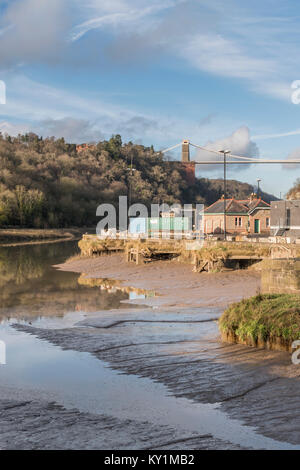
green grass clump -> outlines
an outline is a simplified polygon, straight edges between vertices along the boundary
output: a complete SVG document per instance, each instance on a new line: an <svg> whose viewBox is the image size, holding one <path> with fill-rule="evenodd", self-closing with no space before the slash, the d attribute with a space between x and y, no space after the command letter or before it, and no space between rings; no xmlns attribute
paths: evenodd
<svg viewBox="0 0 300 470"><path fill-rule="evenodd" d="M252 340L255 344L258 341L269 341L280 340L286 343L289 343L300 338L300 295L292 294L260 294L255 296L230 305L228 309L224 312L219 321L220 330L224 333L234 335L238 340L243 341Z"/></svg>

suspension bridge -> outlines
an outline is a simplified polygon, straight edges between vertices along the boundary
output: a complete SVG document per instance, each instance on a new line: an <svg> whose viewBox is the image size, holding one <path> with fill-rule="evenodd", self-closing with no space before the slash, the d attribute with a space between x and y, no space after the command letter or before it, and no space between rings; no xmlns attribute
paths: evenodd
<svg viewBox="0 0 300 470"><path fill-rule="evenodd" d="M183 141L177 144L162 150L158 153L166 154L168 152L180 147L182 148L182 156L181 161L193 163L198 165L205 164L209 165L218 164L224 165L225 164L271 164L300 164L300 159L265 159L257 157L247 157L239 155L232 154L229 150L219 150L219 151L206 147L191 143L189 140L185 139ZM190 147L192 147L214 155L215 159L204 159L198 154L197 160L190 160ZM223 159L218 159L219 156Z"/></svg>

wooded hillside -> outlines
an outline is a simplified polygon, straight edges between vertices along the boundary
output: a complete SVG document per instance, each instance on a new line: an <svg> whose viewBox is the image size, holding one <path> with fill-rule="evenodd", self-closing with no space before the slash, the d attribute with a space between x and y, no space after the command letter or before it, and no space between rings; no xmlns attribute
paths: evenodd
<svg viewBox="0 0 300 470"><path fill-rule="evenodd" d="M211 204L223 194L222 180L196 179L195 184L191 186L187 183L184 170L179 163L164 161L162 155L155 153L153 148L129 143L123 144L120 135L113 136L109 141L100 142L94 147L78 153L75 144L68 144L62 139L48 138L44 139L32 133L16 137L0 136L0 227L13 226L35 227L39 228L79 226L92 226L97 223L96 212L97 206L102 203L110 203L117 204L119 195L129 195L131 182L131 202L140 202L150 206L151 203L200 203ZM234 181L228 181L228 195L243 198L248 196L253 190L252 186ZM132 161L135 171L130 171Z"/></svg>

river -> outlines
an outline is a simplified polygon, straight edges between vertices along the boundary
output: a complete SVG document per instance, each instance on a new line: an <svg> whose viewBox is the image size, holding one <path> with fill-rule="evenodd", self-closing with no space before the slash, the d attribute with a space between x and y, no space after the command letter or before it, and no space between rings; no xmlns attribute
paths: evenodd
<svg viewBox="0 0 300 470"><path fill-rule="evenodd" d="M160 311L141 305L142 300L154 292L122 288L116 281L105 279L87 281L78 274L57 270L53 266L78 253L77 242L63 242L54 244L0 248L0 339L6 343L6 364L0 365L0 449L47 449L51 448L118 449L237 449L241 448L272 449L298 448L297 439L278 439L269 429L262 431L242 413L236 413L241 404L233 410L222 406L233 395L239 397L235 381L241 373L240 386L258 388L266 376L266 370L259 370L254 383L250 371L227 355L217 341L216 309L197 310L179 317L172 311ZM250 349L234 345L235 354ZM138 306L131 303L136 297L140 302ZM275 408L268 419L274 419ZM224 355L216 357L216 349Z"/></svg>

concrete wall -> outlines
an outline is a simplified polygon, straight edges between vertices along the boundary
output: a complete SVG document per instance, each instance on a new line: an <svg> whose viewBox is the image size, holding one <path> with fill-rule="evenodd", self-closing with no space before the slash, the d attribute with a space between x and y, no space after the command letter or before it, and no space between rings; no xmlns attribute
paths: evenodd
<svg viewBox="0 0 300 470"><path fill-rule="evenodd" d="M189 162L190 160L189 145L189 141L187 140L183 140L182 145L182 162Z"/></svg>
<svg viewBox="0 0 300 470"><path fill-rule="evenodd" d="M292 260L283 260L276 259L272 260L265 260L262 262L261 281L261 285L262 293L300 293L300 262Z"/></svg>
<svg viewBox="0 0 300 470"><path fill-rule="evenodd" d="M282 201L271 201L271 235L275 236L278 229L282 229L280 234L289 237L296 238L300 238L300 200L286 200Z"/></svg>

